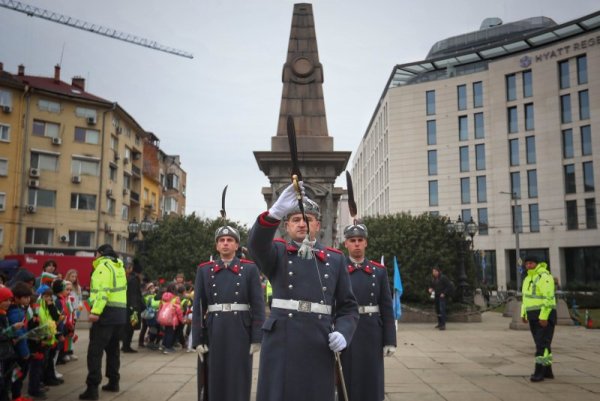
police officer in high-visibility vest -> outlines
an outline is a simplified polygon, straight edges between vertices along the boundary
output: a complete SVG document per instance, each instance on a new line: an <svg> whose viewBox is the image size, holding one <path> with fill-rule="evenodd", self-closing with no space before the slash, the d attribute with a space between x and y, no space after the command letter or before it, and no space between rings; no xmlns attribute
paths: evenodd
<svg viewBox="0 0 600 401"><path fill-rule="evenodd" d="M554 378L552 370L552 357L551 344L557 319L554 279L548 270L546 263L540 263L536 257L530 255L523 260L527 271L527 276L524 280L522 286L523 301L521 311L522 322L528 323L536 346L535 359L535 371L530 377L531 382L538 382L548 378Z"/></svg>
<svg viewBox="0 0 600 401"><path fill-rule="evenodd" d="M110 381L102 387L102 391L119 392L120 366L119 341L123 326L127 321L127 299L126 295L127 283L126 274L123 263L110 245L104 244L97 249L91 279L89 300L91 309L88 319L92 324L90 331L87 359L88 374L86 380L87 390L78 396L80 400L99 400L98 387L102 380L102 356L106 351L106 375Z"/></svg>

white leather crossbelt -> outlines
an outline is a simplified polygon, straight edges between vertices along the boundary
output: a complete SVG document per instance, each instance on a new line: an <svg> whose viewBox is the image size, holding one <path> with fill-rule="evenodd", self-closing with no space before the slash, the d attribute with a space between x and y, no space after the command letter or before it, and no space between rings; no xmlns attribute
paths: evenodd
<svg viewBox="0 0 600 401"><path fill-rule="evenodd" d="M233 304L229 303L227 304L216 304L208 305L208 311L209 313L214 312L221 312L242 311L249 311L250 309L250 305L246 304Z"/></svg>
<svg viewBox="0 0 600 401"><path fill-rule="evenodd" d="M380 312L379 305L375 305L373 306L358 306L359 314L375 313L379 313Z"/></svg>
<svg viewBox="0 0 600 401"><path fill-rule="evenodd" d="M331 307L328 305L306 301L295 300L279 299L272 299L272 307L277 308L289 310L293 310L301 312L306 312L320 314L331 314Z"/></svg>

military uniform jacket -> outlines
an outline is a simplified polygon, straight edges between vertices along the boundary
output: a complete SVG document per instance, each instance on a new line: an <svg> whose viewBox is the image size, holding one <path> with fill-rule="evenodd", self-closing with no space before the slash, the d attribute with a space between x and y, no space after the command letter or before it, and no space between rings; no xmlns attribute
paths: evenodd
<svg viewBox="0 0 600 401"><path fill-rule="evenodd" d="M278 224L264 220L265 213L259 217L249 234L248 247L258 266L271 282L274 299L294 300L321 303L325 295L324 304L333 306L331 314L321 314L283 309L273 307L270 315L263 326L263 341L261 351L257 395L257 401L306 401L332 401L334 397L334 356L328 345L328 335L333 329L341 333L350 345L358 319L357 303L351 288L348 272L345 267L343 254L338 250L315 244L315 258L303 259L298 256L296 245L282 240L273 240Z"/></svg>
<svg viewBox="0 0 600 401"><path fill-rule="evenodd" d="M383 346L388 345L396 346L396 333L393 312L393 306L388 276L384 266L376 262L365 260L362 264L356 265L346 256L346 267L350 275L353 291L360 306L379 306L379 313L361 313L359 321L352 342L346 350L342 351L341 357L344 375L349 398L352 401L380 401L384 399L384 375Z"/></svg>
<svg viewBox="0 0 600 401"><path fill-rule="evenodd" d="M196 274L193 316L192 345L206 344L209 349L207 356L208 382L208 399L212 401L246 401L250 400L252 366L252 357L249 353L251 343L260 343L262 336L261 328L265 317L265 308L263 294L257 267L253 262L234 257L227 268L221 260L200 264ZM208 312L208 306L215 304L225 305L230 304L250 305L250 311L230 311Z"/></svg>

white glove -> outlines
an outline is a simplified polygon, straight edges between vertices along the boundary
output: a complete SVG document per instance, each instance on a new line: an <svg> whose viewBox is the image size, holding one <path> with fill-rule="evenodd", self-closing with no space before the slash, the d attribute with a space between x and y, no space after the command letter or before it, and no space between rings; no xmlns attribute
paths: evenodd
<svg viewBox="0 0 600 401"><path fill-rule="evenodd" d="M203 361L204 355L202 355L208 352L208 346L203 344L201 344L196 347L196 350L198 354L198 356L201 362Z"/></svg>
<svg viewBox="0 0 600 401"><path fill-rule="evenodd" d="M383 353L384 357L389 357L393 356L396 351L396 347L395 346L387 345L383 347Z"/></svg>
<svg viewBox="0 0 600 401"><path fill-rule="evenodd" d="M298 201L296 197L296 192L293 182L283 191L276 201L271 207L268 212L268 215L273 218L278 220L282 220L288 213L295 209L298 205ZM304 196L303 182L299 180L299 184L302 195Z"/></svg>
<svg viewBox="0 0 600 401"><path fill-rule="evenodd" d="M255 353L260 351L261 347L261 343L251 343L250 347L249 354L252 355Z"/></svg>
<svg viewBox="0 0 600 401"><path fill-rule="evenodd" d="M346 348L347 344L347 343L344 337L340 332L336 331L329 334L329 347L332 351L337 352L339 352Z"/></svg>

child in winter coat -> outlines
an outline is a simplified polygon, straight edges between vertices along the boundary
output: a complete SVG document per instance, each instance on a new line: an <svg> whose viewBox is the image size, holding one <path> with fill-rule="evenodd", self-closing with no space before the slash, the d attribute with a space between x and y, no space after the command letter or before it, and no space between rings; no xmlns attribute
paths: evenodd
<svg viewBox="0 0 600 401"><path fill-rule="evenodd" d="M13 345L13 340L16 334L15 333L16 327L11 326L8 320L7 313L13 299L13 293L8 287L0 287L0 401L8 401L8 392L10 381L9 363L11 358L13 358L15 353Z"/></svg>
<svg viewBox="0 0 600 401"><path fill-rule="evenodd" d="M163 353L167 354L175 352L173 347L175 339L175 331L177 327L184 322L184 317L179 298L175 296L173 292L176 291L172 283L163 294L162 297L162 303L158 315L159 324L164 327L163 348L164 348Z"/></svg>
<svg viewBox="0 0 600 401"><path fill-rule="evenodd" d="M17 340L14 346L16 353L11 362L11 370L10 374L11 380L11 395L13 400L20 400L23 383L28 371L30 352L26 338L27 334L28 324L27 312L32 294L31 287L23 282L18 282L13 285L14 303L9 307L7 315L9 322L13 327L19 327L15 332Z"/></svg>

